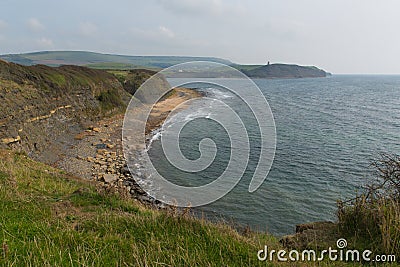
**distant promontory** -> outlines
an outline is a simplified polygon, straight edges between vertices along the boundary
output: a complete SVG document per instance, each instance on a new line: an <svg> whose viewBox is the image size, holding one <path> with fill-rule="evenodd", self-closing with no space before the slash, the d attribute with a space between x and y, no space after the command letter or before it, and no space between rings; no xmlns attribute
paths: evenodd
<svg viewBox="0 0 400 267"><path fill-rule="evenodd" d="M243 67L239 66L235 68L240 70L248 76L252 78L271 78L269 79L278 78L311 78L326 77L332 74L325 72L325 71L314 66L304 66L284 64L268 64L261 66L248 66L242 65Z"/></svg>

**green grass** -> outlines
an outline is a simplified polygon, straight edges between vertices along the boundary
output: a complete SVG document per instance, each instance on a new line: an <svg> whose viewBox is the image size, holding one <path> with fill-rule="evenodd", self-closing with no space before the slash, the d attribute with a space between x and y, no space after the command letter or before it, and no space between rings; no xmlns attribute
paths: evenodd
<svg viewBox="0 0 400 267"><path fill-rule="evenodd" d="M112 74L119 80L122 85L128 76L129 74L129 72L130 71L121 69L117 69L115 70L107 70L107 72Z"/></svg>
<svg viewBox="0 0 400 267"><path fill-rule="evenodd" d="M127 63L109 62L101 62L99 63L93 63L85 65L87 67L97 69L117 70L128 70L130 69L141 68L141 66L139 66Z"/></svg>
<svg viewBox="0 0 400 267"><path fill-rule="evenodd" d="M112 109L115 108L123 108L124 106L124 104L122 100L120 95L119 95L117 90L110 89L110 90L105 91L101 92L97 99L100 101L100 104L103 110L107 111Z"/></svg>
<svg viewBox="0 0 400 267"><path fill-rule="evenodd" d="M48 166L32 161L24 156L7 151L1 151L0 176L0 242L3 246L0 250L0 266L146 266L240 266L257 265L256 251L267 242L272 246L279 247L277 240L271 236L262 234L242 236L230 227L225 225L217 225L173 212L162 212L144 207L132 199L125 199L118 195L101 192L89 183L67 176L61 172Z"/></svg>
<svg viewBox="0 0 400 267"><path fill-rule="evenodd" d="M376 202L369 202L363 197L361 197L356 199L352 205L342 207L339 213L339 223L341 235L347 238L355 247L363 249L371 249L376 252L388 254L397 254L400 250L400 207L398 202L386 200L380 200Z"/></svg>
<svg viewBox="0 0 400 267"><path fill-rule="evenodd" d="M59 86L61 87L66 85L66 81L65 76L61 74L55 73L56 74L49 75L47 76L48 80L52 81L53 82Z"/></svg>

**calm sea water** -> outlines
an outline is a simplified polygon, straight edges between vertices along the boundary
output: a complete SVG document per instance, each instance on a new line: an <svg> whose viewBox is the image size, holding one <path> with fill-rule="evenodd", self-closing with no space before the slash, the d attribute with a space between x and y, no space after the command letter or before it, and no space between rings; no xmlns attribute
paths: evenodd
<svg viewBox="0 0 400 267"><path fill-rule="evenodd" d="M275 120L277 132L277 147L275 159L271 171L262 186L254 193L248 193L248 187L259 156L259 132L254 119L249 112L249 108L233 95L221 88L207 84L195 84L189 85L203 91L210 97L222 100L233 107L243 118L251 141L251 156L245 175L236 188L217 202L197 209L208 217L224 218L255 229L281 235L293 232L296 224L313 221L335 220L336 200L353 197L371 177L372 171L368 164L382 152L400 153L400 76L335 76L316 79L254 80L261 90L270 104ZM199 157L198 144L205 137L213 139L218 149L217 155L213 163L205 170L199 173L186 173L176 169L164 158L159 140L153 143L150 152L152 161L159 172L175 183L190 186L198 186L214 180L223 172L230 158L229 138L221 126L207 119L208 108L212 103L200 99L167 121L162 131L168 131L174 127L168 127L178 120L190 121L181 133L180 142L182 153L191 160ZM191 121L191 115L203 113L205 118ZM218 112L218 106L212 107L212 112Z"/></svg>

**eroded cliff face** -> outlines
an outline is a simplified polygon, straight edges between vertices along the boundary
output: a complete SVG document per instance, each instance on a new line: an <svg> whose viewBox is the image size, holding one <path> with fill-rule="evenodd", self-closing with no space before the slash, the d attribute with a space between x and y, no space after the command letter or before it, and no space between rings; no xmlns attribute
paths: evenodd
<svg viewBox="0 0 400 267"><path fill-rule="evenodd" d="M123 86L123 87L126 91L132 95L136 94L135 93L145 81L157 73L155 71L144 69L132 69L134 70L114 72L116 76Z"/></svg>
<svg viewBox="0 0 400 267"><path fill-rule="evenodd" d="M0 147L9 147L24 151L32 157L48 163L56 162L66 147L73 145L75 136L103 117L123 112L131 97L123 88L120 82L111 74L104 71L75 66L63 66L55 68L41 65L27 67L4 61L0 61Z"/></svg>

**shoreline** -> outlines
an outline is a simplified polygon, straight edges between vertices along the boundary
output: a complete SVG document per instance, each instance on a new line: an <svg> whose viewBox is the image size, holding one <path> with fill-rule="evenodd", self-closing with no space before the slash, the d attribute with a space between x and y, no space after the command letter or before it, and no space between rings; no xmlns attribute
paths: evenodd
<svg viewBox="0 0 400 267"><path fill-rule="evenodd" d="M153 141L157 140L162 133L162 127L171 112L175 110L179 112L187 107L187 104L182 104L186 101L202 97L205 95L196 90L182 87L179 87L170 92L172 93L154 105L147 122L145 131L146 141L146 145L145 149L147 152L150 148Z"/></svg>
<svg viewBox="0 0 400 267"><path fill-rule="evenodd" d="M146 181L146 173L141 163L141 154L143 151L139 148L133 152L135 160L136 170L129 170L124 154L122 143L122 131L124 114L120 114L104 119L75 136L76 143L65 151L64 156L55 166L75 176L92 181L103 190L117 192L123 195L127 195L139 201L144 204L158 209L167 207L167 205L149 196L140 186L140 181ZM191 99L202 97L201 93L193 89L178 87L154 105L146 124L146 138L154 132L160 129L170 113L180 105L179 109L186 108L184 102Z"/></svg>
<svg viewBox="0 0 400 267"><path fill-rule="evenodd" d="M154 105L146 124L146 135L147 135L161 127L167 118L170 113L177 107L186 101L197 98L201 97L204 95L194 89L185 88L181 87L177 87L171 91L171 94ZM184 104L179 109L185 108L188 105Z"/></svg>

